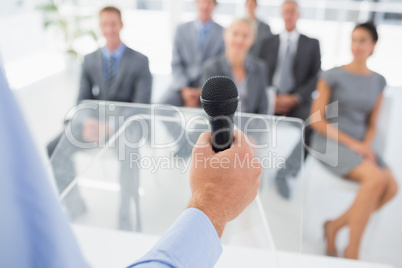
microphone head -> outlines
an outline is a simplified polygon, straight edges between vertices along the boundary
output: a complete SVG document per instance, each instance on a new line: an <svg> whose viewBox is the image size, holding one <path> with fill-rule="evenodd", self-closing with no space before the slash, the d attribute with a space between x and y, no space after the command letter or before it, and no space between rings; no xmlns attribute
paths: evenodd
<svg viewBox="0 0 402 268"><path fill-rule="evenodd" d="M235 84L230 78L223 76L215 76L208 79L204 84L201 91L201 100L202 106L205 111L208 115L212 117L221 116L230 116L234 114L237 109L239 98L238 92L237 88Z"/></svg>

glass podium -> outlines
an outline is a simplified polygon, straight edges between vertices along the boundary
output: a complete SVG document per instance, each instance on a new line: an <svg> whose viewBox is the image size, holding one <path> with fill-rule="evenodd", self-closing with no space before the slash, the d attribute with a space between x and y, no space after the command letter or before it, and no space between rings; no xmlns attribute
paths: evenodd
<svg viewBox="0 0 402 268"><path fill-rule="evenodd" d="M162 105L149 105L90 101L86 101L70 110L64 132L51 159L51 167L59 193L61 202L72 223L85 226L141 233L160 236L167 230L186 207L191 196L189 184L189 172L192 149L201 133L210 129L207 116L202 109L180 108ZM302 168L304 155L302 143L302 121L298 119L241 113L236 113L234 119L235 126L243 131L263 167L258 197L238 218L227 225L221 239L222 243L228 245L301 253L302 227L303 180L296 176ZM291 192L291 196L288 200L279 194L276 179L279 169L288 173L287 182Z"/></svg>

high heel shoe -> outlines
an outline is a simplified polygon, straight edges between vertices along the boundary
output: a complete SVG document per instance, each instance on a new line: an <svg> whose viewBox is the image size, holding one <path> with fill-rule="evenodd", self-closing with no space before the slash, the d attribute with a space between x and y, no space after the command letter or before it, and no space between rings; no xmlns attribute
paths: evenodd
<svg viewBox="0 0 402 268"><path fill-rule="evenodd" d="M326 221L324 224L323 229L324 227L324 240L326 243L326 255L329 256L334 257L338 257L338 255L336 251L330 252L332 251L329 251L327 246L328 236L327 228L329 223L330 223L330 221Z"/></svg>

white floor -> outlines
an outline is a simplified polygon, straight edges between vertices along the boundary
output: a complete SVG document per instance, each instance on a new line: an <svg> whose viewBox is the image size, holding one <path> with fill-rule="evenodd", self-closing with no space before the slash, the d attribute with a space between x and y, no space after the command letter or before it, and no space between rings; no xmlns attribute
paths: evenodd
<svg viewBox="0 0 402 268"><path fill-rule="evenodd" d="M75 70L71 70L54 75L15 92L17 96L38 146L45 157L45 145L62 130L62 124L64 116L75 103L79 72ZM261 196L263 202L268 208L267 212L271 227L274 231L274 236L279 249L293 251L299 251L302 247L303 252L315 254L323 254L322 229L312 234L305 234L301 246L297 242L301 236L301 226L299 220L301 215L303 191L294 191L292 201L284 201L274 192L272 182L266 181ZM369 235L369 242L363 242L361 256L363 260L391 264L397 267L402 267L402 228L402 195L398 194L396 198L382 210L381 214L374 227L369 226L365 241ZM402 183L402 168L399 162L402 156L400 149L402 145L402 125L399 118L402 113L402 90L392 92L395 94L390 129L386 146L386 159L398 180ZM262 234L262 226L257 221L250 224L247 232L235 237L236 230L244 229L243 221L236 222L228 226L227 237L223 238L224 242L232 244L243 244L261 247L268 247L268 243ZM342 193L331 192L332 199L328 200L327 193L332 189L324 189L315 197L318 201L316 207L308 208L318 210L335 208L338 204L346 206L353 196ZM144 220L149 224L144 225L144 231L161 233L165 224L173 220L174 215L165 214L165 222L156 222L152 220L152 213L147 213ZM115 188L103 201L102 211L110 211L106 213L116 213L118 198L118 188ZM166 202L177 203L184 202L188 196L188 189L183 189L165 197ZM96 220L100 226L112 228L116 223L114 219L85 218L77 220L84 224L92 223ZM242 216L251 219L257 219L258 215L254 205ZM174 187L163 180L148 182L148 188L153 188L152 183L158 183L158 187ZM165 82L156 81L157 88L153 100L157 99L160 95ZM97 189L92 189L87 185L83 194L87 196L96 195ZM296 189L303 189L302 180L294 180L291 185ZM339 243L340 247L344 245L347 238L345 233L340 236ZM109 176L117 177L116 174L110 174L97 170L103 176ZM152 197L148 203L151 208ZM174 200L170 200L173 195Z"/></svg>

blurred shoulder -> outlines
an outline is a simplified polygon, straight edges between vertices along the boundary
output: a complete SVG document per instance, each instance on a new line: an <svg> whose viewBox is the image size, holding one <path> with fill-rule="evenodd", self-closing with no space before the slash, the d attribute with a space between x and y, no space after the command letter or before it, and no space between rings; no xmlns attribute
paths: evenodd
<svg viewBox="0 0 402 268"><path fill-rule="evenodd" d="M212 23L213 27L214 27L222 31L224 30L223 26L222 26L216 22L214 21L212 21Z"/></svg>
<svg viewBox="0 0 402 268"><path fill-rule="evenodd" d="M100 56L102 56L102 52L100 48L99 48L94 51L90 53L85 55L84 58L84 62L90 60L88 61L95 59Z"/></svg>
<svg viewBox="0 0 402 268"><path fill-rule="evenodd" d="M262 42L263 46L269 46L273 45L277 43L279 44L280 39L280 35L276 34L272 35L268 37L264 38L264 40Z"/></svg>
<svg viewBox="0 0 402 268"><path fill-rule="evenodd" d="M331 89L335 87L338 83L338 82L347 78L343 77L345 76L345 72L343 71L342 67L334 67L334 68L321 72L320 77L323 80L331 87Z"/></svg>
<svg viewBox="0 0 402 268"><path fill-rule="evenodd" d="M342 68L341 66L337 66L322 72L322 74L330 74L328 75L340 74L342 72Z"/></svg>
<svg viewBox="0 0 402 268"><path fill-rule="evenodd" d="M319 45L319 40L315 38L310 37L303 34L300 34L300 39L304 39L305 41L315 45Z"/></svg>
<svg viewBox="0 0 402 268"><path fill-rule="evenodd" d="M250 65L255 66L253 67L257 69L258 70L265 70L266 66L265 62L262 60L256 57L250 55L247 57L247 61L248 60Z"/></svg>
<svg viewBox="0 0 402 268"><path fill-rule="evenodd" d="M219 63L219 58L211 58L207 60L206 60L204 64L204 68L210 68L214 66L218 61Z"/></svg>
<svg viewBox="0 0 402 268"><path fill-rule="evenodd" d="M258 27L264 30L270 30L270 26L265 22L260 20L258 20Z"/></svg>
<svg viewBox="0 0 402 268"><path fill-rule="evenodd" d="M384 76L376 72L373 72L373 75L378 82L380 87L382 88L380 89L384 89L385 88L387 84L386 80Z"/></svg>
<svg viewBox="0 0 402 268"><path fill-rule="evenodd" d="M280 36L279 34L275 34L265 39L266 42L270 43L275 42L280 40Z"/></svg>
<svg viewBox="0 0 402 268"><path fill-rule="evenodd" d="M142 62L148 62L148 57L145 55L131 48L127 47L126 48L126 52L125 50L124 56L126 56L132 58L134 60Z"/></svg>
<svg viewBox="0 0 402 268"><path fill-rule="evenodd" d="M87 70L91 69L94 65L98 64L99 61L102 57L102 52L100 48L84 56L83 62L82 64L84 69Z"/></svg>
<svg viewBox="0 0 402 268"><path fill-rule="evenodd" d="M206 61L203 66L203 69L208 71L210 70L214 70L219 69L222 63L226 63L225 62L226 59L224 53L223 55L219 55L221 56L211 58Z"/></svg>
<svg viewBox="0 0 402 268"><path fill-rule="evenodd" d="M179 32L184 32L188 30L189 29L194 27L195 21L193 20L190 21L181 23L177 25L177 27L176 31Z"/></svg>
<svg viewBox="0 0 402 268"><path fill-rule="evenodd" d="M326 78L332 78L342 76L343 73L344 75L344 72L341 66L337 66L339 67L334 67L325 71L322 71L320 76L325 79Z"/></svg>

